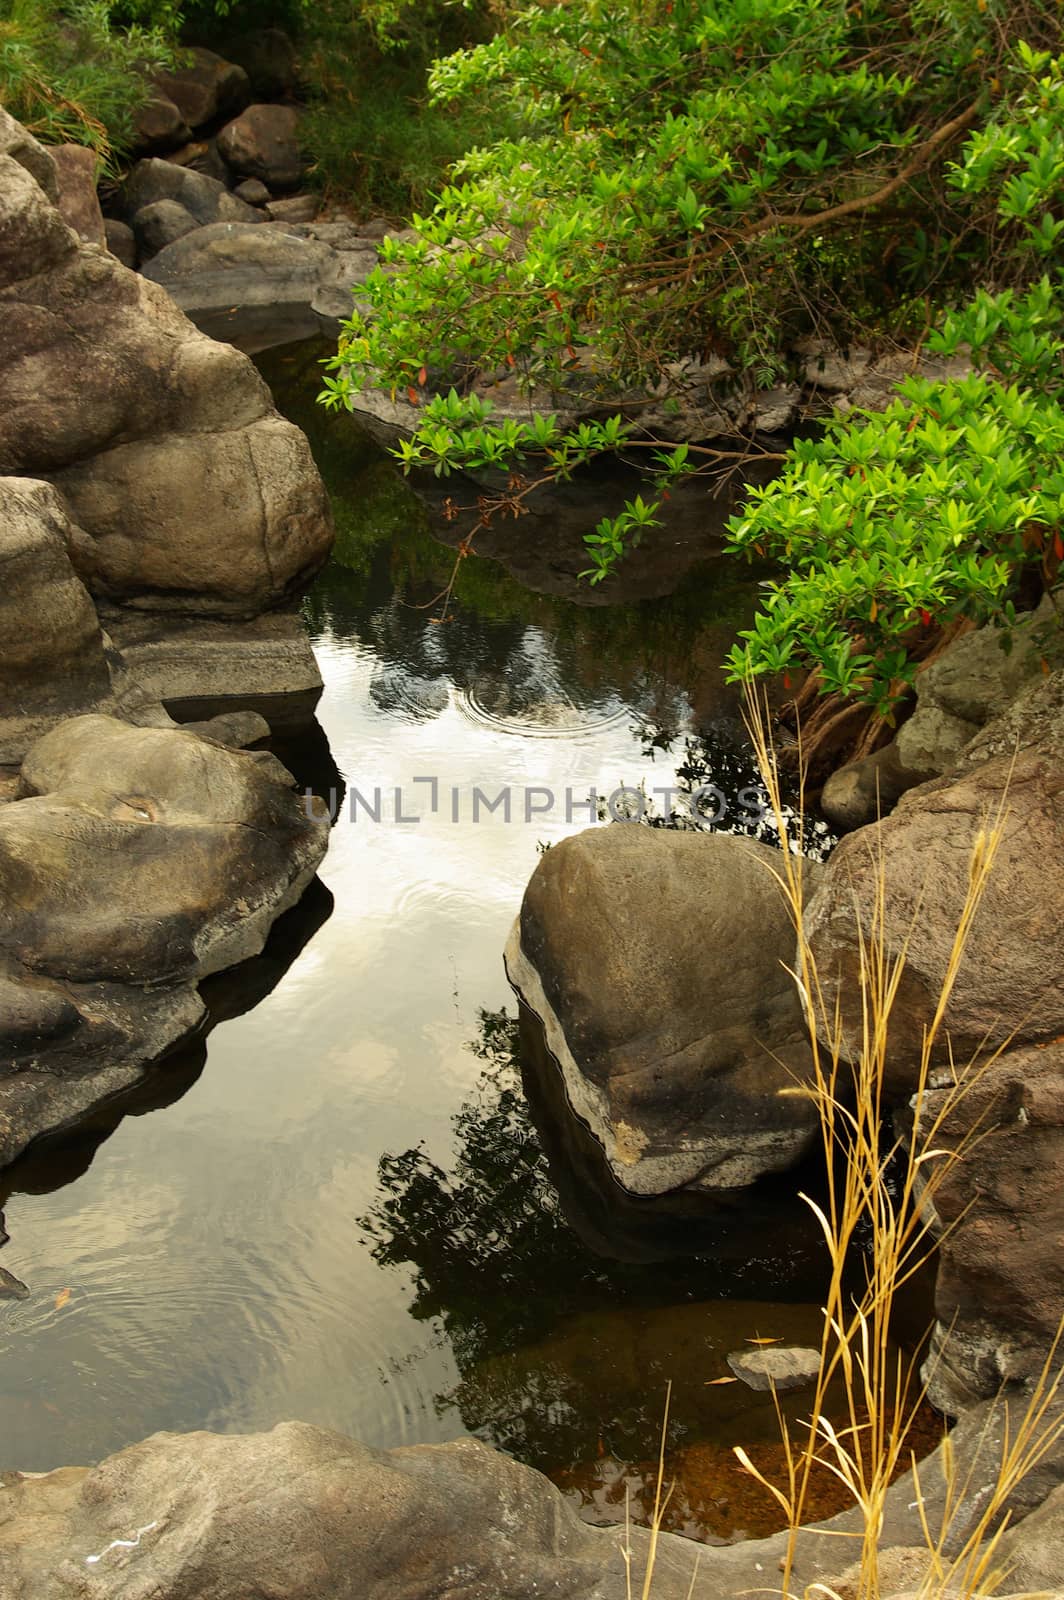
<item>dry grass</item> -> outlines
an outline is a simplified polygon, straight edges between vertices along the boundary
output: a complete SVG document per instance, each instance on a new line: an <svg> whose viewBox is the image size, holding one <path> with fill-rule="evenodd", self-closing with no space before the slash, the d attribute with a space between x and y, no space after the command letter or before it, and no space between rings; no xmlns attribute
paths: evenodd
<svg viewBox="0 0 1064 1600"><path fill-rule="evenodd" d="M989 1492L984 1490L976 1523L965 1532L959 1518L971 1516L972 1486L947 1440L941 1450L946 1494L933 1526L926 1510L916 1458L905 1459L907 1427L926 1392L889 1340L892 1309L899 1290L925 1265L937 1245L930 1228L936 1194L957 1163L967 1159L988 1130L975 1119L963 1141L944 1138L944 1127L1007 1044L975 1060L954 1063L943 1024L966 944L992 872L1007 808L1006 800L986 819L971 848L966 896L933 1016L926 1025L913 1095L911 1136L883 1139L890 1117L883 1090L890 1045L890 1024L907 950L886 948L886 865L880 858L867 933L859 928L859 1036L846 1038L838 1005L829 1001L803 928L804 857L788 847L788 824L766 707L751 697L748 722L784 847L776 874L796 926L797 957L793 975L803 998L813 1059L812 1083L785 1092L811 1096L819 1114L828 1187L823 1205L805 1197L824 1231L831 1269L824 1313L820 1372L807 1421L793 1430L777 1406L785 1466L782 1487L769 1481L740 1446L735 1451L744 1468L777 1500L790 1531L778 1591L792 1597L799 1535L814 1471L826 1469L840 1480L860 1515L859 1553L848 1582L848 1600L880 1600L879 1558L887 1491L899 1471L913 1468L928 1563L919 1594L931 1600L948 1592L959 1600L994 1590L1003 1580L998 1547L1008 1524L1008 1501L1064 1433L1056 1342L1029 1394L1023 1417L1006 1433ZM641 1600L650 1596L658 1530L664 1510L662 1458ZM827 1418L825 1406L828 1384L841 1375L850 1413L841 1427ZM930 1097L932 1056L946 1049L951 1066L936 1068L933 1101ZM831 1598L833 1590L819 1583L812 1589ZM854 1559L850 1541L840 1568Z"/></svg>

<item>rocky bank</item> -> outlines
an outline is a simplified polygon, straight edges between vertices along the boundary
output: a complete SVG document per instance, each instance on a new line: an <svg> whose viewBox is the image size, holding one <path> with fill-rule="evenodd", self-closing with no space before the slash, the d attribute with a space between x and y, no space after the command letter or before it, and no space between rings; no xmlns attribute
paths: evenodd
<svg viewBox="0 0 1064 1600"><path fill-rule="evenodd" d="M199 980L260 951L274 919L301 896L324 852L329 824L296 794L291 776L261 745L272 729L254 707L280 722L311 713L321 682L294 604L329 552L333 531L325 492L303 433L281 418L248 358L198 332L162 289L124 267L92 232L93 174L62 150L58 160L0 110L0 572L0 957L0 1165L138 1080L147 1064L203 1022ZM179 729L170 714L237 708L243 711Z"/></svg>

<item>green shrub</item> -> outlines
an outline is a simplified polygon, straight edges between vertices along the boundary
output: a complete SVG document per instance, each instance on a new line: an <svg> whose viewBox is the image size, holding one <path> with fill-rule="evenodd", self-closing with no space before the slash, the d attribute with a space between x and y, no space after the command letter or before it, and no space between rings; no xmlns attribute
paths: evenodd
<svg viewBox="0 0 1064 1600"><path fill-rule="evenodd" d="M44 0L0 0L0 103L45 143L77 142L92 147L105 164L128 145L132 132L132 113L149 91L141 69L171 63L174 53L172 15L162 8L163 23L144 22L127 10L125 24L120 23L116 7L103 0L72 0L61 6Z"/></svg>
<svg viewBox="0 0 1064 1600"><path fill-rule="evenodd" d="M618 416L565 429L553 419L495 424L483 403L457 393L426 399L428 375L495 370L559 391L600 371L603 402L629 379L668 388L675 359L720 348L759 382L778 376L799 333L899 333L898 307L920 303L921 333L950 300L968 308L939 318L929 348L949 355L967 343L981 373L950 385L910 381L886 414L855 414L793 450L782 473L731 525L731 548L782 562L789 575L767 588L763 611L731 656L730 672L742 678L813 663L827 688L864 696L885 711L914 671L908 650L922 628L962 617L1010 619L1027 574L1052 583L1064 551L1059 281L1064 271L1064 61L1024 43L991 56L1009 8L982 1L911 7L935 33L937 49L896 9L791 0L683 0L661 7L550 8L520 17L510 33L436 65L433 83L443 96L520 91L526 135L472 152L412 243L394 246L366 289L372 310L349 321L323 398L340 405L363 383L381 382L411 400L411 438L396 449L406 468L516 467L525 475L516 499L599 454L645 446ZM587 534L591 581L601 581L643 529L667 518L667 490L675 478L715 463L714 451L693 446L651 452L657 489Z"/></svg>

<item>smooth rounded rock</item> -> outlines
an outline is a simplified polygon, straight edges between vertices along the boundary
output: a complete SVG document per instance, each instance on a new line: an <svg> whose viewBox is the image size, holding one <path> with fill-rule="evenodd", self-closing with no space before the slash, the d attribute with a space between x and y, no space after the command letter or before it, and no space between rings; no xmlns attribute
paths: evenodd
<svg viewBox="0 0 1064 1600"><path fill-rule="evenodd" d="M601 1142L615 1178L632 1193L654 1195L688 1186L706 1190L739 1188L796 1163L809 1149L820 1125L810 1099L793 1091L809 1081L813 1061L792 967L795 956L794 924L773 874L779 857L768 847L736 836L655 829L618 823L589 830L554 845L543 855L530 881L505 955L509 980L543 1025L548 1047L559 1064L571 1105ZM810 880L818 869L807 861Z"/></svg>

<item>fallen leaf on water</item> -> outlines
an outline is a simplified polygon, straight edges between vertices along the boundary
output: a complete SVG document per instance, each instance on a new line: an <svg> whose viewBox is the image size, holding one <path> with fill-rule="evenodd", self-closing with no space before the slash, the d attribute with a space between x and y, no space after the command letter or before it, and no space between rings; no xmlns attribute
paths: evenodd
<svg viewBox="0 0 1064 1600"><path fill-rule="evenodd" d="M712 1380L706 1380L703 1386L716 1386L737 1383L739 1380L733 1376L723 1376Z"/></svg>
<svg viewBox="0 0 1064 1600"><path fill-rule="evenodd" d="M767 1346L782 1342L781 1337L751 1337L745 1341L758 1346Z"/></svg>
<svg viewBox="0 0 1064 1600"><path fill-rule="evenodd" d="M55 1309L59 1310L63 1309L70 1299L72 1291L68 1286L59 1292L55 1300Z"/></svg>

